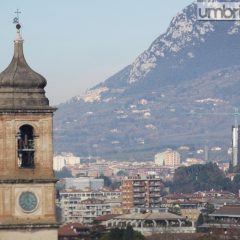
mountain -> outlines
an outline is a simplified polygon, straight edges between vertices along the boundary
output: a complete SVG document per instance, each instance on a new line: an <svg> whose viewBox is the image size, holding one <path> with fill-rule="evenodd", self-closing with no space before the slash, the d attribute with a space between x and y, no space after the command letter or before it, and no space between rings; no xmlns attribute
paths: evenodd
<svg viewBox="0 0 240 240"><path fill-rule="evenodd" d="M165 33L157 38L146 51L136 58L134 62L103 82L92 88L83 95L74 97L69 101L60 105L55 117L55 152L69 151L82 156L99 156L111 159L126 159L151 160L156 152L166 147L177 147L182 145L201 146L207 141L213 145L221 145L227 148L231 143L231 126L234 122L232 114L234 107L239 105L240 101L240 21L198 21L196 16L197 8L194 3L185 8L174 17Z"/></svg>

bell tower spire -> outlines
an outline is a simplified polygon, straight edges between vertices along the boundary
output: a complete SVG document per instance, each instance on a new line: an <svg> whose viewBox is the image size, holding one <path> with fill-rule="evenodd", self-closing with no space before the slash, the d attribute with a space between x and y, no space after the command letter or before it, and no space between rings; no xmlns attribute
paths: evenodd
<svg viewBox="0 0 240 240"><path fill-rule="evenodd" d="M44 90L47 83L45 78L31 69L25 59L23 51L23 40L21 34L21 26L19 22L19 10L16 11L17 16L13 21L16 25L17 31L14 43L14 54L11 62L7 68L0 75L0 200L0 239L11 240L14 238L37 240L44 239L53 240L57 240L57 228L55 208L55 185L56 181L53 170L53 114L56 109L50 106Z"/></svg>
<svg viewBox="0 0 240 240"><path fill-rule="evenodd" d="M21 33L21 25L19 22L19 14L21 13L18 9L16 12L17 16L13 21L16 26L17 31L16 36L14 42L14 52L12 60L9 65L0 75L0 109L45 109L51 111L52 109L49 105L49 101L45 95L45 91L44 89L47 83L46 79L41 75L33 70L28 64L24 56L23 45L23 39Z"/></svg>

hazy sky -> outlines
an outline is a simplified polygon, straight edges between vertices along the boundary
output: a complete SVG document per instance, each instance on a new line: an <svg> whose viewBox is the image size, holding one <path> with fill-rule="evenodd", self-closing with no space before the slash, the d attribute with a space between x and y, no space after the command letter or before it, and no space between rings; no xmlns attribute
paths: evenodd
<svg viewBox="0 0 240 240"><path fill-rule="evenodd" d="M1 0L0 7L0 71L4 70L11 60L13 52L13 41L15 37L15 28L11 21L15 17L14 13L18 7L22 13L20 16L20 21L23 25L22 30L22 34L25 41L24 46L25 56L30 66L36 71L46 77L48 84L46 89L48 97L52 105L58 104L67 100L76 95L81 94L98 83L104 80L134 61L134 59L150 45L160 34L164 33L169 23L176 13L194 0L168 0L164 1L160 0L13 0L7 1Z"/></svg>

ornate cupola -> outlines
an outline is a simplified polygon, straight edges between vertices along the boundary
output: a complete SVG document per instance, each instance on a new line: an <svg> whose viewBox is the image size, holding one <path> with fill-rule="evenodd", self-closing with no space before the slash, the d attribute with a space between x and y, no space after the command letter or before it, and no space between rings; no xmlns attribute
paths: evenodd
<svg viewBox="0 0 240 240"><path fill-rule="evenodd" d="M0 74L0 108L7 109L35 109L48 108L49 102L45 95L45 91L44 89L47 83L46 79L42 76L31 69L27 63L24 56L23 49L23 41L20 30L21 30L21 26L19 23L16 25L17 31L16 38L14 42L14 54L11 62L7 68Z"/></svg>
<svg viewBox="0 0 240 240"><path fill-rule="evenodd" d="M53 114L56 109L49 106L49 102L45 95L44 87L46 86L46 82L45 78L31 69L28 65L24 57L23 50L23 41L20 30L21 28L17 17L17 33L14 45L14 56L9 66L0 75L0 240L25 239L38 240L42 239L57 240L57 231L58 225L56 221L55 200L55 185L56 181L53 170Z"/></svg>

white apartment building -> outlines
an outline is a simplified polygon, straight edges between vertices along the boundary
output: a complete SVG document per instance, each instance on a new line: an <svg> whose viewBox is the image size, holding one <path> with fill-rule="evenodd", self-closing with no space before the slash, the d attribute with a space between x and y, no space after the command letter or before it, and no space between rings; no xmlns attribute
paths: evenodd
<svg viewBox="0 0 240 240"><path fill-rule="evenodd" d="M96 217L108 214L111 214L111 206L109 203L105 203L103 200L97 199L88 199L80 201L77 199L71 199L69 206L69 207L63 209L63 216L62 220L67 223L68 222L76 222L84 224L91 224L94 220Z"/></svg>
<svg viewBox="0 0 240 240"><path fill-rule="evenodd" d="M62 155L58 155L54 156L53 161L53 167L54 171L60 171L64 168L62 167L68 166L66 165L72 166L76 164L80 164L80 157L75 156L71 153L69 153Z"/></svg>
<svg viewBox="0 0 240 240"><path fill-rule="evenodd" d="M67 189L71 188L73 189L77 189L79 190L88 188L94 190L98 190L104 187L104 179L98 179L87 177L80 177L78 178L65 178L65 188Z"/></svg>
<svg viewBox="0 0 240 240"><path fill-rule="evenodd" d="M174 151L170 149L167 150L163 152L157 153L155 156L155 164L161 166L178 167L180 164L181 159L180 158L180 154L176 151Z"/></svg>
<svg viewBox="0 0 240 240"><path fill-rule="evenodd" d="M98 191L78 191L70 189L60 193L60 205L62 212L62 221L66 223L69 222L77 222L81 223L88 224L92 223L96 217L112 213L112 209L121 206L121 191L108 191L104 190Z"/></svg>
<svg viewBox="0 0 240 240"><path fill-rule="evenodd" d="M64 167L66 166L66 161L64 157L62 156L55 156L53 159L53 170L56 171L61 171L63 168Z"/></svg>

